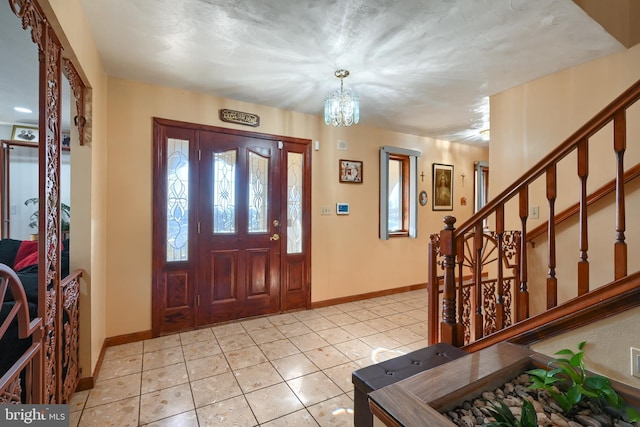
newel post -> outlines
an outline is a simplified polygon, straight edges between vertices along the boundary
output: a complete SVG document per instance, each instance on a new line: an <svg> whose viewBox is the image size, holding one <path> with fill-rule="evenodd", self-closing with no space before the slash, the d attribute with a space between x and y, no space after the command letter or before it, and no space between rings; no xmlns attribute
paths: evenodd
<svg viewBox="0 0 640 427"><path fill-rule="evenodd" d="M448 343L457 346L461 346L462 335L462 325L457 323L456 308L455 262L456 258L455 226L456 218L451 216L444 217L445 227L440 233L440 249L443 256L444 282L443 306L442 308L443 316L441 324L441 342Z"/></svg>

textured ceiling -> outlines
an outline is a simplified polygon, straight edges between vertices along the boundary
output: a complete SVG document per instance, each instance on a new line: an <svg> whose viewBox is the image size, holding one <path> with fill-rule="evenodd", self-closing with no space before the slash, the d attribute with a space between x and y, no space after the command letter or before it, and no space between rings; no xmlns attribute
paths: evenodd
<svg viewBox="0 0 640 427"><path fill-rule="evenodd" d="M570 0L180 0L81 0L107 72L111 76L186 89L234 99L317 115L322 115L324 96L340 84L333 74L337 68L347 68L351 73L344 84L359 91L361 103L361 124L454 141L481 142L480 131L488 126L489 96L539 77L622 50L623 46Z"/></svg>

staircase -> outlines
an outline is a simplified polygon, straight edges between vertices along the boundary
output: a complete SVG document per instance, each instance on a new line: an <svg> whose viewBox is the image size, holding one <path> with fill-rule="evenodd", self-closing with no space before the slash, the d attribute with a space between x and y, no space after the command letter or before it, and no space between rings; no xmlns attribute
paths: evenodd
<svg viewBox="0 0 640 427"><path fill-rule="evenodd" d="M640 272L628 273L626 226L625 186L640 175L640 165L625 171L624 161L627 144L627 110L640 99L639 80L468 220L456 228L456 217L444 217L445 228L438 234L432 235L429 247L429 344L443 342L474 351L505 340L522 344L527 344L640 305ZM590 271L588 227L596 203L603 203L609 193L615 216L610 234L613 248L613 276L608 284L592 289L590 285ZM575 247L577 275L573 298L559 302L557 262L557 225L570 219L576 222L578 237ZM612 127L610 143L615 161L613 179L590 195L587 190L590 146L603 143L602 135L594 136L609 123ZM537 241L546 239L547 275L543 291L546 305L531 316L528 258ZM575 173L579 188L578 202L561 213L556 213L559 162L572 154L577 158ZM532 185L542 185L545 190L549 222L528 232L529 192ZM512 230L505 229L507 215L515 216L519 225Z"/></svg>

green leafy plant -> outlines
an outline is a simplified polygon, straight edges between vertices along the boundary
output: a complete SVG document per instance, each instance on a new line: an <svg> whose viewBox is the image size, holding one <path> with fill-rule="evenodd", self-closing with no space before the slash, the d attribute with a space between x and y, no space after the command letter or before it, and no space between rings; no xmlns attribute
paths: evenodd
<svg viewBox="0 0 640 427"><path fill-rule="evenodd" d="M68 231L70 227L70 206L61 202L60 209L60 215L61 231ZM33 229L37 229L38 227L39 212L37 208L29 217L29 222L28 226ZM39 202L39 198L30 198L24 201L25 206L33 205L38 206Z"/></svg>
<svg viewBox="0 0 640 427"><path fill-rule="evenodd" d="M612 387L609 379L600 375L587 375L584 363L584 348L586 340L578 344L578 353L566 348L554 354L563 356L550 361L547 366L555 368L550 370L540 369L534 369L527 372L530 376L532 383L528 388L546 390L558 403L565 413L570 413L584 399L589 398L601 408L603 403L619 409L625 409L625 403ZM633 407L626 407L626 416L633 421L640 419L640 415Z"/></svg>
<svg viewBox="0 0 640 427"><path fill-rule="evenodd" d="M531 402L527 400L523 401L521 416L519 420L515 417L509 408L502 402L498 400L498 404L492 403L492 407L488 407L487 409L492 415L496 421L487 424L488 426L495 427L537 427L537 415Z"/></svg>

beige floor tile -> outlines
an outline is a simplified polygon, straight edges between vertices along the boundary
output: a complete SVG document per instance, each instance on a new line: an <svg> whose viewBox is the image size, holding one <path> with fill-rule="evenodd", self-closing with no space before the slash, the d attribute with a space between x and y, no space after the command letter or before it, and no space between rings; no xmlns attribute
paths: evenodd
<svg viewBox="0 0 640 427"><path fill-rule="evenodd" d="M261 424L261 427L318 427L318 424L309 412L305 409L297 411L291 414L286 415L269 422Z"/></svg>
<svg viewBox="0 0 640 427"><path fill-rule="evenodd" d="M258 346L253 346L229 352L225 354L228 363L232 370L241 369L246 367L263 363L268 361L267 358Z"/></svg>
<svg viewBox="0 0 640 427"><path fill-rule="evenodd" d="M208 341L216 338L210 328L205 329L201 329L192 331L184 332L179 334L181 342L183 346L197 342L202 341Z"/></svg>
<svg viewBox="0 0 640 427"><path fill-rule="evenodd" d="M339 326L342 326L356 323L360 322L358 320L346 313L341 314L328 316L327 318L334 323Z"/></svg>
<svg viewBox="0 0 640 427"><path fill-rule="evenodd" d="M342 328L340 327L333 328L319 331L317 333L330 344L335 344L341 342L352 340L357 338L355 335L351 334Z"/></svg>
<svg viewBox="0 0 640 427"><path fill-rule="evenodd" d="M303 323L310 329L315 332L332 328L335 328L337 325L326 318L322 317L320 318L305 320Z"/></svg>
<svg viewBox="0 0 640 427"><path fill-rule="evenodd" d="M235 376L235 377L244 393L247 393L279 383L284 381L282 378L271 364L269 362L233 371Z"/></svg>
<svg viewBox="0 0 640 427"><path fill-rule="evenodd" d="M425 309L416 309L403 313L415 319L420 322L421 321L427 321L427 310Z"/></svg>
<svg viewBox="0 0 640 427"><path fill-rule="evenodd" d="M413 343L408 344L405 346L401 347L401 349L403 348L407 348L407 352L411 352L428 346L428 342L426 338L422 338L421 340Z"/></svg>
<svg viewBox="0 0 640 427"><path fill-rule="evenodd" d="M246 331L240 323L231 323L212 327L211 329L214 334L216 338L220 339L219 338L231 335L236 335L246 333Z"/></svg>
<svg viewBox="0 0 640 427"><path fill-rule="evenodd" d="M323 307L314 309L315 312L322 315L322 316L327 317L331 315L334 315L344 313L335 306L326 306L328 307Z"/></svg>
<svg viewBox="0 0 640 427"><path fill-rule="evenodd" d="M104 360L119 359L126 357L134 356L142 353L143 345L141 341L118 345L111 347L107 347L104 352Z"/></svg>
<svg viewBox="0 0 640 427"><path fill-rule="evenodd" d="M195 381L204 378L224 373L230 371L230 368L223 354L218 354L213 356L192 360L186 362L187 370L190 381Z"/></svg>
<svg viewBox="0 0 640 427"><path fill-rule="evenodd" d="M316 372L320 369L314 364L302 353L298 353L290 356L275 360L271 362L278 372L285 380L289 380L295 378L315 372Z"/></svg>
<svg viewBox="0 0 640 427"><path fill-rule="evenodd" d="M329 343L316 333L314 332L310 333L289 338L292 344L293 344L302 351L307 351L318 348L324 347L329 345Z"/></svg>
<svg viewBox="0 0 640 427"><path fill-rule="evenodd" d="M266 328L250 331L249 333L253 339L256 344L261 344L274 341L286 338L275 326L266 327Z"/></svg>
<svg viewBox="0 0 640 427"><path fill-rule="evenodd" d="M284 383L280 383L245 395L248 402L259 423L265 423L280 417L297 411L303 409L303 405L289 387Z"/></svg>
<svg viewBox="0 0 640 427"><path fill-rule="evenodd" d="M122 358L105 360L102 365L99 374L99 379L108 379L140 372L142 371L142 359L143 361L142 353Z"/></svg>
<svg viewBox="0 0 640 427"><path fill-rule="evenodd" d="M399 313L387 316L387 320L388 319L401 326L408 326L412 324L417 323L415 318L412 317L405 314Z"/></svg>
<svg viewBox="0 0 640 427"><path fill-rule="evenodd" d="M331 346L321 348L312 350L304 353L313 363L321 369L325 369L342 364L349 362L349 359L343 354L335 348Z"/></svg>
<svg viewBox="0 0 640 427"><path fill-rule="evenodd" d="M96 381L94 388L90 390L85 409L114 402L120 400L138 396L140 393L141 373L138 373L119 377L111 379Z"/></svg>
<svg viewBox="0 0 640 427"><path fill-rule="evenodd" d="M383 305L376 308L371 309L370 311L374 312L377 316L382 317L386 317L390 315L398 313L398 312L389 306L387 305Z"/></svg>
<svg viewBox="0 0 640 427"><path fill-rule="evenodd" d="M407 309L407 305L403 302L395 302L395 303L387 305L386 307L395 311L396 313L394 314L403 313L408 310Z"/></svg>
<svg viewBox="0 0 640 427"><path fill-rule="evenodd" d="M285 313L283 314L275 315L269 317L269 321L275 326L279 326L287 324L294 323L298 322L299 320L289 313Z"/></svg>
<svg viewBox="0 0 640 427"><path fill-rule="evenodd" d="M317 404L307 408L321 427L353 427L353 402L346 393L328 400Z"/></svg>
<svg viewBox="0 0 640 427"><path fill-rule="evenodd" d="M258 424L248 403L244 396L239 396L196 409L200 427L212 427L216 426L225 427L231 426L238 427L252 427Z"/></svg>
<svg viewBox="0 0 640 427"><path fill-rule="evenodd" d="M259 346L265 355L269 360L273 360L288 356L295 354L300 353L300 350L295 346L287 339L263 344Z"/></svg>
<svg viewBox="0 0 640 427"><path fill-rule="evenodd" d="M351 393L353 390L352 373L361 368L354 362L350 362L348 363L331 368L329 368L323 371L343 392L347 393Z"/></svg>
<svg viewBox="0 0 640 427"><path fill-rule="evenodd" d="M129 343L106 348L105 351L104 361L113 359L117 359L124 358L137 355L143 353L143 342L141 341L139 342Z"/></svg>
<svg viewBox="0 0 640 427"><path fill-rule="evenodd" d="M246 320L240 322L241 324L247 332L273 327L273 325L267 317L258 318Z"/></svg>
<svg viewBox="0 0 640 427"><path fill-rule="evenodd" d="M340 343L334 345L334 347L346 356L351 360L355 360L360 359L364 357L370 356L375 349L361 340L357 339Z"/></svg>
<svg viewBox="0 0 640 427"><path fill-rule="evenodd" d="M219 401L226 400L243 394L232 372L222 374L205 378L191 383L192 392L196 408L206 406Z"/></svg>
<svg viewBox="0 0 640 427"><path fill-rule="evenodd" d="M408 326L407 329L421 336L422 337L426 338L428 334L428 326L427 322L418 322L420 323L413 324Z"/></svg>
<svg viewBox="0 0 640 427"><path fill-rule="evenodd" d="M375 334L362 337L359 339L363 342L375 349L393 349L398 347L402 345L402 343L391 337L391 333L375 333Z"/></svg>
<svg viewBox="0 0 640 427"><path fill-rule="evenodd" d="M188 384L182 384L176 386L141 395L140 400L140 424L145 424L156 421L182 413L194 409L194 405L190 385Z"/></svg>
<svg viewBox="0 0 640 427"><path fill-rule="evenodd" d="M372 355L372 359L373 363L378 363L406 354L407 352L405 347L400 347L400 348L388 350L381 350L375 351Z"/></svg>
<svg viewBox="0 0 640 427"><path fill-rule="evenodd" d="M82 411L75 411L69 413L69 427L77 427L79 426L79 422L82 414Z"/></svg>
<svg viewBox="0 0 640 427"><path fill-rule="evenodd" d="M378 315L371 311L366 309L359 309L361 310L356 310L349 313L349 315L355 318L360 321L366 321L379 317Z"/></svg>
<svg viewBox="0 0 640 427"><path fill-rule="evenodd" d="M288 338L289 338L313 332L305 324L300 321L297 322L283 325L276 327Z"/></svg>
<svg viewBox="0 0 640 427"><path fill-rule="evenodd" d="M397 329L391 330L384 333L384 334L398 342L402 345L404 345L418 341L422 339L422 336L413 332L408 329L404 328L399 328ZM425 346L427 344L425 341Z"/></svg>
<svg viewBox="0 0 640 427"><path fill-rule="evenodd" d="M144 353L142 367L144 371L159 368L165 366L172 365L177 363L184 362L184 357L182 347L178 347L168 348L146 353Z"/></svg>
<svg viewBox="0 0 640 427"><path fill-rule="evenodd" d="M224 336L218 338L218 342L221 348L225 353L247 347L253 346L256 344L248 333L243 333L241 334Z"/></svg>
<svg viewBox="0 0 640 427"><path fill-rule="evenodd" d="M287 383L302 403L307 407L320 402L337 396L343 393L341 389L331 381L329 377L322 372L316 372L311 374L300 377L287 381Z"/></svg>
<svg viewBox="0 0 640 427"><path fill-rule="evenodd" d="M83 411L78 424L79 427L131 427L138 426L139 420L139 416L140 396L135 396L91 408L88 408Z"/></svg>
<svg viewBox="0 0 640 427"><path fill-rule="evenodd" d="M189 379L187 372L185 363L178 363L180 364L171 365L143 372L142 377L141 393L144 394L181 384L188 383Z"/></svg>
<svg viewBox="0 0 640 427"><path fill-rule="evenodd" d="M370 326L379 332L383 332L394 329L396 329L400 326L385 318L377 318L371 320L366 323Z"/></svg>
<svg viewBox="0 0 640 427"><path fill-rule="evenodd" d="M83 390L85 391L75 392L72 396L71 400L69 403L69 408L70 412L81 411L84 407L88 397L90 390Z"/></svg>
<svg viewBox="0 0 640 427"><path fill-rule="evenodd" d="M145 425L145 427L199 427L197 416L195 410L192 410L156 421Z"/></svg>
<svg viewBox="0 0 640 427"><path fill-rule="evenodd" d="M169 348L176 347L181 345L180 336L177 334L155 338L143 341L144 347L144 352L151 352Z"/></svg>
<svg viewBox="0 0 640 427"><path fill-rule="evenodd" d="M213 338L209 340L200 341L185 345L183 345L183 353L186 361L193 360L204 357L212 356L221 353L222 351L216 340Z"/></svg>
<svg viewBox="0 0 640 427"><path fill-rule="evenodd" d="M292 312L293 316L297 318L298 320L303 321L313 319L321 318L322 316L321 314L313 310L301 310L303 311Z"/></svg>
<svg viewBox="0 0 640 427"><path fill-rule="evenodd" d="M343 325L342 328L353 335L361 338L362 337L374 334L379 332L377 330L370 326L365 322L352 323L354 324Z"/></svg>

